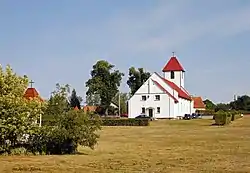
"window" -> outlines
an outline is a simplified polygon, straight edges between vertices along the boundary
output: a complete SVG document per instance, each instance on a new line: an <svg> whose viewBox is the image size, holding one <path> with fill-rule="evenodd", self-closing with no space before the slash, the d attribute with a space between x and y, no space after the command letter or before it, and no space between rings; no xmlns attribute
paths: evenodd
<svg viewBox="0 0 250 173"><path fill-rule="evenodd" d="M157 113L160 113L160 107L157 107Z"/></svg>
<svg viewBox="0 0 250 173"><path fill-rule="evenodd" d="M142 107L142 114L145 114L145 107Z"/></svg>
<svg viewBox="0 0 250 173"><path fill-rule="evenodd" d="M145 101L146 101L146 96L142 96L142 100Z"/></svg>
<svg viewBox="0 0 250 173"><path fill-rule="evenodd" d="M174 79L175 77L174 71L171 71L171 79Z"/></svg>
<svg viewBox="0 0 250 173"><path fill-rule="evenodd" d="M160 99L160 95L155 95L155 100L159 101Z"/></svg>

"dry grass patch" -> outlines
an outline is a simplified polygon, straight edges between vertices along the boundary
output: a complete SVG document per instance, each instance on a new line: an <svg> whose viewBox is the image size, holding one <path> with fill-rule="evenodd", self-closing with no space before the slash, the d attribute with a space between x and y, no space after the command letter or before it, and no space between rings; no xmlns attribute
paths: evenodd
<svg viewBox="0 0 250 173"><path fill-rule="evenodd" d="M250 116L233 122L230 126L222 127L210 126L213 120L193 120L189 121L179 120L166 120L154 121L149 127L103 127L100 140L98 145L94 151L84 148L80 148L81 154L77 155L51 156L0 156L0 172L56 172L61 173L68 172L106 172L110 173L129 172L199 172L225 172L229 173L244 172L250 172Z"/></svg>

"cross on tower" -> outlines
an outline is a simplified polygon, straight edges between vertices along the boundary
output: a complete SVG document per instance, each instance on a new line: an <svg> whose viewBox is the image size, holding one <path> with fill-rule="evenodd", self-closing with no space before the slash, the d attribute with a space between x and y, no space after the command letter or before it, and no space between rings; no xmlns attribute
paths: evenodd
<svg viewBox="0 0 250 173"><path fill-rule="evenodd" d="M30 86L32 89L32 84L35 82L31 80L30 82L29 82L31 86Z"/></svg>
<svg viewBox="0 0 250 173"><path fill-rule="evenodd" d="M173 56L174 58L175 56L175 52L172 52Z"/></svg>

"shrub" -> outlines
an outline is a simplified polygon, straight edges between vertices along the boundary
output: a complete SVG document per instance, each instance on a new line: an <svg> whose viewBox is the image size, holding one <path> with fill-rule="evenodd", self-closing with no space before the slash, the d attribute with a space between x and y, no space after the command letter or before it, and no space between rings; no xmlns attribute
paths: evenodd
<svg viewBox="0 0 250 173"><path fill-rule="evenodd" d="M78 145L87 146L93 149L96 144L99 137L95 132L100 129L100 121L97 115L87 114L81 111L76 111L72 110L61 115L59 120L55 126L43 126L34 130L32 134L29 135L27 141L21 143L17 143L6 148L2 148L8 144L3 145L0 147L0 151L2 151L2 154L7 153L13 155L28 154L32 153L36 155L39 154L73 154L77 152Z"/></svg>
<svg viewBox="0 0 250 173"><path fill-rule="evenodd" d="M87 114L81 111L73 111L68 112L61 116L59 121L56 126L45 126L39 129L39 132L34 135L30 138L29 149L32 153L38 152L41 154L73 154L77 152L78 145L81 145L89 147L93 150L99 136L95 132L100 129L100 122L97 116L93 115Z"/></svg>
<svg viewBox="0 0 250 173"><path fill-rule="evenodd" d="M102 125L105 126L148 126L150 121L149 119L102 119Z"/></svg>
<svg viewBox="0 0 250 173"><path fill-rule="evenodd" d="M237 111L232 111L232 120L231 118L232 121L237 120L237 119L242 118L241 113Z"/></svg>
<svg viewBox="0 0 250 173"><path fill-rule="evenodd" d="M226 125L231 123L232 116L231 113L220 110L221 111L216 112L215 117L214 115L215 120L215 124L218 125Z"/></svg>
<svg viewBox="0 0 250 173"><path fill-rule="evenodd" d="M18 148L14 148L10 150L10 154L13 155L26 155L28 153L26 148L22 147Z"/></svg>

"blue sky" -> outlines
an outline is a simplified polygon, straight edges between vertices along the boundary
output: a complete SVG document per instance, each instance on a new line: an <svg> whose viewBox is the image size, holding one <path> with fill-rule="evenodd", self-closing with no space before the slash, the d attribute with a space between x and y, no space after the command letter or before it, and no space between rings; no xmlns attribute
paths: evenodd
<svg viewBox="0 0 250 173"><path fill-rule="evenodd" d="M186 70L185 86L191 94L208 98L216 102L226 102L232 100L234 95L250 94L250 52L250 0L212 0L208 1L192 0L129 0L125 1L111 0L44 0L40 1L28 0L0 0L0 61L2 65L10 64L18 74L26 74L35 82L35 86L42 96L46 98L55 88L56 83L69 84L77 90L78 94L84 97L86 92L85 83L90 76L91 68L96 61L104 59L115 65L121 71L127 74L130 66L142 67L151 72L160 72L174 50L179 60ZM121 87L121 91L129 91L126 82L127 76L126 74Z"/></svg>

